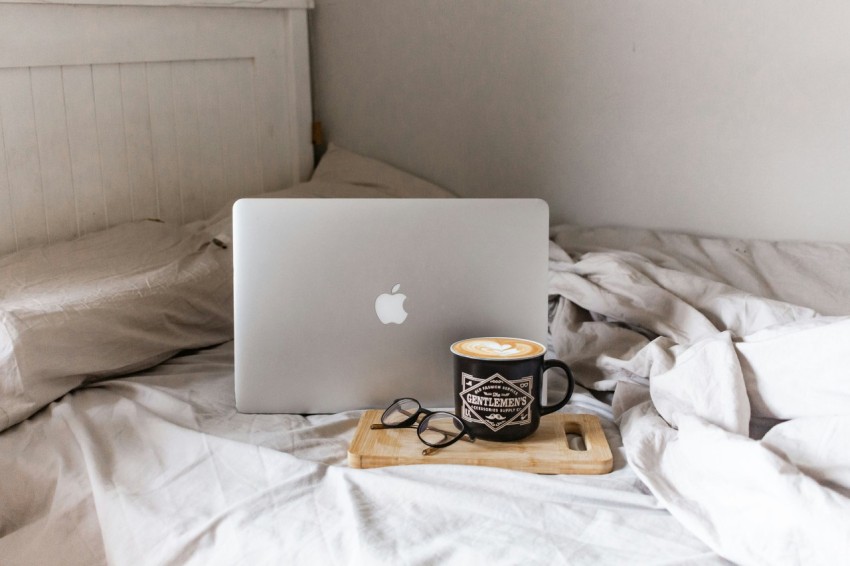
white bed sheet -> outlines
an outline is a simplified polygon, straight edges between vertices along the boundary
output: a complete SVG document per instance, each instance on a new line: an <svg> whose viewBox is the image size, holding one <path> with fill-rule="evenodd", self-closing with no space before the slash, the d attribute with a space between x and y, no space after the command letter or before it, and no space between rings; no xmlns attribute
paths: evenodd
<svg viewBox="0 0 850 566"><path fill-rule="evenodd" d="M601 476L548 476L468 466L415 466L356 471L346 466L346 451L361 412L316 416L244 415L234 412L232 344L182 355L135 376L96 383L73 392L0 436L0 563L229 564L237 563L450 564L584 564L723 563L725 558L748 564L833 564L850 555L850 449L850 380L846 368L850 307L850 246L714 240L633 230L591 230L567 226L554 230L550 254L551 345L557 356L570 362L581 385L567 410L599 414L615 456L614 472ZM613 394L613 406L596 400Z"/></svg>
<svg viewBox="0 0 850 566"><path fill-rule="evenodd" d="M490 564L723 563L659 504L625 463L619 435L611 420L610 407L579 390L570 410L600 414L615 457L615 471L603 476L540 476L528 473L472 466L407 466L368 470L349 469L345 455L361 411L311 416L238 414L234 409L232 343L178 357L134 377L106 381L74 392L0 436L0 561L5 565L53 563L74 564L314 564Z"/></svg>

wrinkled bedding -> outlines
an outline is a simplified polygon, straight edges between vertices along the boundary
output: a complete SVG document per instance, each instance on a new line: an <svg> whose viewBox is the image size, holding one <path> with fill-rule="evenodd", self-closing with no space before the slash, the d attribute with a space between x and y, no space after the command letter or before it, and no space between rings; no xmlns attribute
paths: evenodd
<svg viewBox="0 0 850 566"><path fill-rule="evenodd" d="M550 251L550 348L570 364L580 385L566 411L598 414L615 457L613 473L599 476L547 476L471 466L407 466L357 471L346 466L346 451L361 411L312 416L239 414L234 410L232 343L184 353L150 370L81 387L0 435L0 564L232 564L236 563L449 564L722 564L728 560L750 564L831 564L850 554L850 456L846 441L850 418L850 384L845 353L850 337L850 247L712 240L644 231L584 229L566 225L553 230Z"/></svg>
<svg viewBox="0 0 850 566"><path fill-rule="evenodd" d="M664 509L625 463L617 430L611 423L610 408L585 392L577 394L570 410L599 414L615 456L615 471L605 476L538 476L522 472L464 466L412 466L367 470L349 469L345 456L361 411L312 416L240 414L234 411L232 342L212 349L189 353L131 378L108 380L74 392L0 436L0 556L4 565L61 563L66 564L436 564L668 563L672 560L711 564L721 561Z"/></svg>
<svg viewBox="0 0 850 566"><path fill-rule="evenodd" d="M577 373L585 387L613 392L613 407L621 429L626 456L634 471L675 517L723 557L746 564L835 564L850 556L850 316L850 283L850 246L712 240L634 230L578 230L566 227L554 230L550 253L550 294L559 297L552 326L553 343L561 356L581 368Z"/></svg>

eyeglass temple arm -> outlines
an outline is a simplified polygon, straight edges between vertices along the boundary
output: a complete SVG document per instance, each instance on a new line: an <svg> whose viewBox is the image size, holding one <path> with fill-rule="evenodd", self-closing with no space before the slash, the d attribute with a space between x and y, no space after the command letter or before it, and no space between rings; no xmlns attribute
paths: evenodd
<svg viewBox="0 0 850 566"><path fill-rule="evenodd" d="M414 428L417 426L416 424L407 426L405 427L389 426L378 423L370 424L370 429L373 430L394 429L403 428Z"/></svg>
<svg viewBox="0 0 850 566"><path fill-rule="evenodd" d="M448 446L442 446L430 447L430 446L422 450L422 455L427 456L443 448L445 448ZM460 441L461 440L469 442L475 442L475 438L468 434L469 433L465 433L460 437ZM446 434L442 431L437 431L444 434Z"/></svg>

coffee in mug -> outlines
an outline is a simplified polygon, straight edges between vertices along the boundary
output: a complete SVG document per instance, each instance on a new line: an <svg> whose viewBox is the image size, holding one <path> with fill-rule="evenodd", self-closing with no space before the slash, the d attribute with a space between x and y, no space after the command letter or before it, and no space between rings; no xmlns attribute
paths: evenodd
<svg viewBox="0 0 850 566"><path fill-rule="evenodd" d="M534 341L516 338L496 337L484 337L461 340L451 345L451 349L454 359L454 386L455 414L459 416L476 438L498 441L512 441L531 435L539 426L540 417L562 408L570 400L574 387L574 380L568 365L558 360L544 360L545 346ZM554 368L560 368L568 381L568 389L563 399L552 405L541 405L544 372Z"/></svg>

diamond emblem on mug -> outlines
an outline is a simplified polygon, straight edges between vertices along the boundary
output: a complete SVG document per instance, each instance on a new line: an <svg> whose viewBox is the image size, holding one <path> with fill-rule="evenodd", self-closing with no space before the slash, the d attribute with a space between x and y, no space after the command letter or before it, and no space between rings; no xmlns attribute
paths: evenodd
<svg viewBox="0 0 850 566"><path fill-rule="evenodd" d="M483 424L495 432L507 426L529 424L531 420L531 408L534 397L532 393L533 375L510 381L497 373L485 379L480 379L466 373L462 373L463 389L459 394L462 401L462 417L465 421Z"/></svg>

